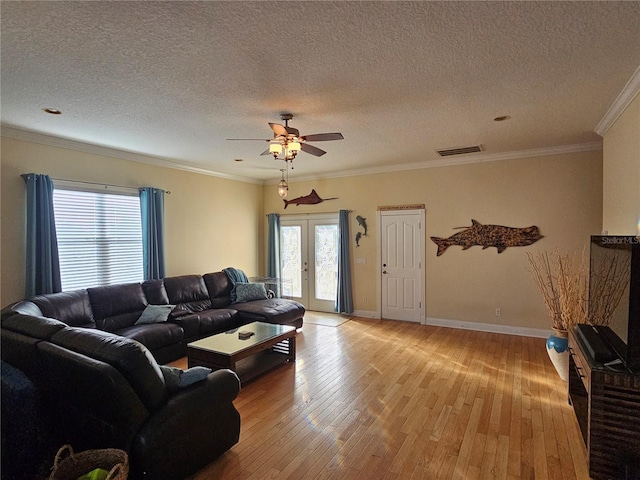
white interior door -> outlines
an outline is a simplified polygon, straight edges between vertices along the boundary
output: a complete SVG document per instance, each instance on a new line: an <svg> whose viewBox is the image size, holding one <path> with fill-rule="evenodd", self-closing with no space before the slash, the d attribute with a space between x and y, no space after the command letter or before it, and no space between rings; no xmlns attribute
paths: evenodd
<svg viewBox="0 0 640 480"><path fill-rule="evenodd" d="M323 215L318 217L281 219L280 231L281 245L281 277L283 281L283 295L296 300L303 304L309 310L330 312L334 311L337 292L337 277L339 245L338 240L338 221L337 216L329 216Z"/></svg>
<svg viewBox="0 0 640 480"><path fill-rule="evenodd" d="M424 210L412 210L410 211L386 211L380 212L381 246L381 310L382 318L418 322L424 321L424 289L423 285L424 245L423 231L424 215Z"/></svg>

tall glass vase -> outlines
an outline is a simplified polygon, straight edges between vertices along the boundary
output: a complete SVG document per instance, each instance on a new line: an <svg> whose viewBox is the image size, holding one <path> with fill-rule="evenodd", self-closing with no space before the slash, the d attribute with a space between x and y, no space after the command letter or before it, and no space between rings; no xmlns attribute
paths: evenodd
<svg viewBox="0 0 640 480"><path fill-rule="evenodd" d="M565 330L558 330L554 329L554 333L548 337L546 344L547 352L562 381L568 381L569 367L568 335Z"/></svg>

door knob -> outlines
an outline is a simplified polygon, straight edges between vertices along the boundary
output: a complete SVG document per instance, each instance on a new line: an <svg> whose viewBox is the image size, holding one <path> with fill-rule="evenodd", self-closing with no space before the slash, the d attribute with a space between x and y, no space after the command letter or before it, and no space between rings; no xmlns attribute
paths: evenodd
<svg viewBox="0 0 640 480"><path fill-rule="evenodd" d="M387 274L386 270L385 270L381 273L386 274Z"/></svg>

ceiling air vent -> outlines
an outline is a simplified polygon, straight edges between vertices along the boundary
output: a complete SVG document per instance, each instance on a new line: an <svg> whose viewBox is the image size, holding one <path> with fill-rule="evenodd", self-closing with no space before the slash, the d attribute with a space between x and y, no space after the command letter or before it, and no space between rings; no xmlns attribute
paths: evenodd
<svg viewBox="0 0 640 480"><path fill-rule="evenodd" d="M482 152L482 147L479 145L475 145L477 146L461 147L444 149L436 150L437 153L442 157L458 155Z"/></svg>

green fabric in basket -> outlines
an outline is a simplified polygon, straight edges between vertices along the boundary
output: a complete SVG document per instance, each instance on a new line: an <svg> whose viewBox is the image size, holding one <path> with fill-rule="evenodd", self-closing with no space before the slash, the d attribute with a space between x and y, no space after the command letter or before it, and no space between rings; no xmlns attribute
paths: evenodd
<svg viewBox="0 0 640 480"><path fill-rule="evenodd" d="M109 474L109 471L99 468L97 468L87 473L78 478L77 480L105 480Z"/></svg>

